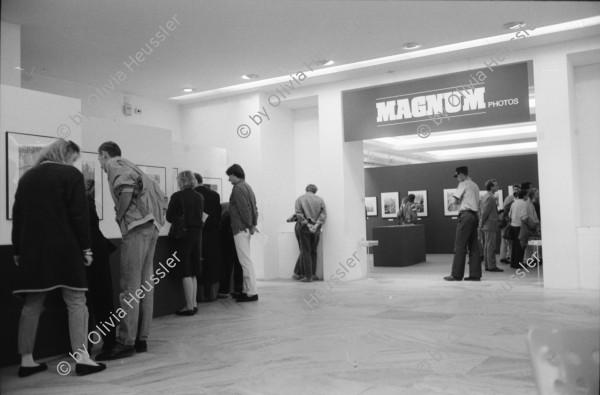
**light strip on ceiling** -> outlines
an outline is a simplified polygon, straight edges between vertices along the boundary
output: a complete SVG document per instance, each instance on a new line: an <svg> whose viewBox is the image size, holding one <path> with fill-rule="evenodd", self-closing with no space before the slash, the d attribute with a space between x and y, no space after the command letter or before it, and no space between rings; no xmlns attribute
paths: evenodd
<svg viewBox="0 0 600 395"><path fill-rule="evenodd" d="M519 151L537 149L537 142L524 142L526 143L521 143L498 145L485 146L465 148L443 150L427 151L426 153L437 157L444 158L455 156L460 156L476 154L482 154L497 153L509 151L515 153Z"/></svg>
<svg viewBox="0 0 600 395"><path fill-rule="evenodd" d="M436 144L448 142L461 141L465 142L470 140L494 137L505 137L518 135L528 133L535 133L537 130L536 125L533 123L529 125L506 128L498 128L475 131L467 132L458 132L438 133L432 134L426 139L414 135L398 137L390 137L374 139L376 141L392 145L399 149L405 149L411 146L427 144Z"/></svg>
<svg viewBox="0 0 600 395"><path fill-rule="evenodd" d="M308 78L364 68L397 62L405 60L418 58L467 49L508 42L515 38L515 32L511 32L505 34L421 50L342 65L335 66L324 69L319 69L312 71L305 71L304 73ZM284 82L289 82L290 78L289 74L284 76L277 77L210 90L172 97L171 100L181 101L209 97L214 95L239 92L265 86L274 85ZM533 37L600 25L600 15L588 18L542 27L535 28L535 30L527 30L528 37Z"/></svg>

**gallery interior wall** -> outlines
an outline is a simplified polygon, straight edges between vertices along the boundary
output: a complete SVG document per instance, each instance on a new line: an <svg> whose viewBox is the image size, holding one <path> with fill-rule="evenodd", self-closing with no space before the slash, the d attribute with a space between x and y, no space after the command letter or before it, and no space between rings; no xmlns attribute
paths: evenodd
<svg viewBox="0 0 600 395"><path fill-rule="evenodd" d="M365 169L365 195L377 197L378 216L367 217L367 238L372 241L372 231L374 227L398 225L398 219L389 220L381 217L381 192L399 192L400 199L408 194L408 191L427 190L428 202L428 217L420 217L419 224L425 225L426 247L426 253L433 254L453 254L457 217L444 216L444 210L443 189L456 188L458 183L453 176L456 167L463 166L468 166L471 177L481 190L485 190L485 181L492 178L496 178L503 192L504 199L508 196L507 186L529 180L534 186L539 187L537 155L522 155L511 157L503 157L406 165ZM544 218L544 194L542 190L541 197L541 214Z"/></svg>
<svg viewBox="0 0 600 395"><path fill-rule="evenodd" d="M574 127L573 131L575 147L575 156L578 160L576 166L576 179L578 190L575 196L579 210L577 221L577 234L581 267L579 275L582 287L600 289L600 206L597 198L600 194L600 159L598 152L600 145L600 114L598 107L600 100L600 50L592 53L585 53L583 59L572 59L572 61L584 64L579 66L575 66L573 71L574 85Z"/></svg>

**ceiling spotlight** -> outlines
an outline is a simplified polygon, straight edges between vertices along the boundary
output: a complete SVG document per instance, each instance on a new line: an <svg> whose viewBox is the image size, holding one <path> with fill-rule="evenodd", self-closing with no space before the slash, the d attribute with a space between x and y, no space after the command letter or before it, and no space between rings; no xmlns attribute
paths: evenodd
<svg viewBox="0 0 600 395"><path fill-rule="evenodd" d="M242 77L242 79L249 80L258 79L260 76L256 74L244 74Z"/></svg>
<svg viewBox="0 0 600 395"><path fill-rule="evenodd" d="M192 88L184 88L183 91L187 93L190 93L194 91L194 89Z"/></svg>
<svg viewBox="0 0 600 395"><path fill-rule="evenodd" d="M504 24L503 27L504 29L509 30L516 30L524 28L526 25L526 23L521 21L519 22L509 22Z"/></svg>
<svg viewBox="0 0 600 395"><path fill-rule="evenodd" d="M407 50L411 50L416 49L421 47L421 44L417 42L408 42L410 43L406 43L403 45L403 49Z"/></svg>

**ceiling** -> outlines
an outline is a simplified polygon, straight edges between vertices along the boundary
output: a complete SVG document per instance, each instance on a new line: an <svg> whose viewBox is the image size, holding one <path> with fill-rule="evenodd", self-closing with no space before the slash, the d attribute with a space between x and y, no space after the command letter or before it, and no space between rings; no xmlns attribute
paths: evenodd
<svg viewBox="0 0 600 395"><path fill-rule="evenodd" d="M322 74L307 79L302 86L398 71L431 63L475 56L479 48L401 60L368 67L344 67L352 63L407 53L401 47L408 42L420 42L422 46L419 51L456 43L506 34L503 24L513 21L526 21L527 28L542 27L600 15L600 2L506 1L398 1L206 0L2 0L2 20L21 26L21 65L17 65L38 75L97 87L115 80L117 73L122 72L117 91L164 101L183 94L183 87L193 87L196 93L208 92L203 99L227 95L225 88L245 83L240 76L251 73L259 75L260 79L243 86L241 90L259 90L264 80L277 77L288 79L290 74L316 67L319 60L334 60L336 64ZM514 43L519 48L600 34L600 27L594 27L541 36ZM131 63L141 49L147 49L142 61ZM422 154L407 157L413 161L433 159ZM378 143L380 152L395 153L390 147ZM532 139L528 131L525 139ZM180 102L199 100L192 98Z"/></svg>

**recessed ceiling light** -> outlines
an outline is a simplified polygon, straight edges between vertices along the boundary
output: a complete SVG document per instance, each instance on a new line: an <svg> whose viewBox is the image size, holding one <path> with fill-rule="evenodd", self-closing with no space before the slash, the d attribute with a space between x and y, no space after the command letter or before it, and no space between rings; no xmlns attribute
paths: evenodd
<svg viewBox="0 0 600 395"><path fill-rule="evenodd" d="M408 42L410 43L406 43L403 45L403 49L407 50L411 50L416 49L421 47L421 44L417 42Z"/></svg>
<svg viewBox="0 0 600 395"><path fill-rule="evenodd" d="M242 77L242 79L249 80L258 79L259 77L259 75L255 74L244 74Z"/></svg>
<svg viewBox="0 0 600 395"><path fill-rule="evenodd" d="M187 93L190 93L194 91L194 89L192 88L184 88L183 91Z"/></svg>
<svg viewBox="0 0 600 395"><path fill-rule="evenodd" d="M524 28L526 25L526 23L521 21L517 22L509 22L504 24L503 27L504 29L509 30L516 30Z"/></svg>

